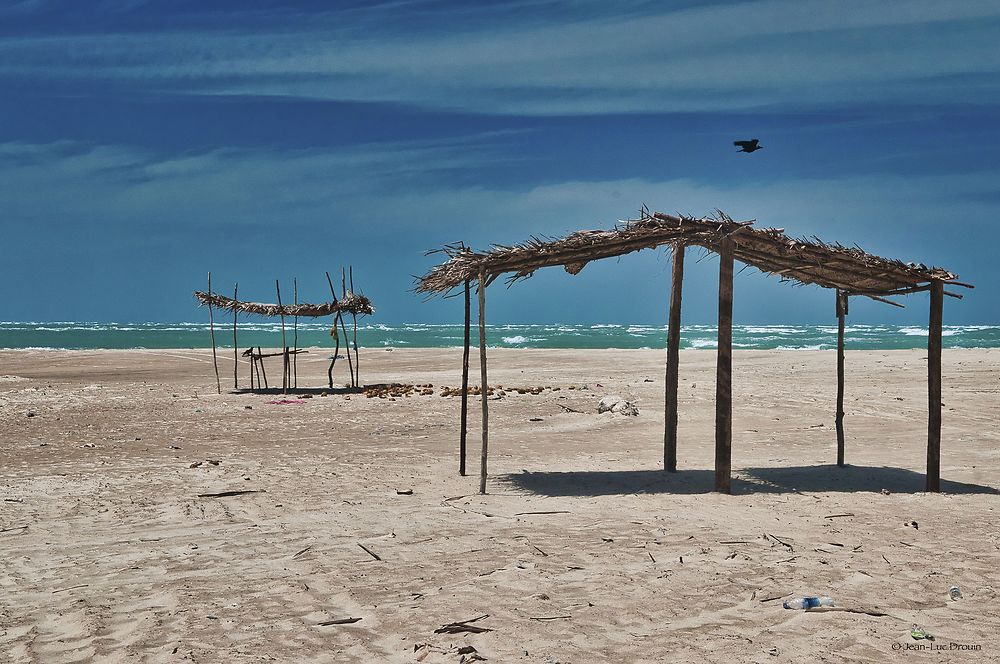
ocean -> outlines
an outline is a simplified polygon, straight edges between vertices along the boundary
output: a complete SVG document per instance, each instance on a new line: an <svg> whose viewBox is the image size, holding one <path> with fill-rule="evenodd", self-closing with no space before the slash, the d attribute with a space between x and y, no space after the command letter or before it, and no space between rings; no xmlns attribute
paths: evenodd
<svg viewBox="0 0 1000 664"><path fill-rule="evenodd" d="M208 323L86 323L76 322L34 323L0 322L0 349L128 349L205 348L211 346ZM487 346L520 348L665 348L666 326L616 324L590 325L556 324L492 325L487 328ZM733 325L733 347L740 349L826 350L836 348L836 326L758 325ZM358 344L363 347L461 347L463 332L462 325L402 324L396 325L366 324L358 327ZM906 349L926 347L927 329L913 326L851 325L846 328L847 349ZM943 326L943 345L947 348L1000 348L1000 325ZM238 336L239 347L281 348L280 322L240 322ZM711 349L716 347L716 328L710 325L687 325L682 327L682 348ZM298 326L298 346L333 346L329 323L300 322ZM232 323L216 325L216 336L219 347L232 347ZM286 337L289 345L293 345L292 321L286 321ZM474 323L472 333L474 345L478 339L478 329Z"/></svg>

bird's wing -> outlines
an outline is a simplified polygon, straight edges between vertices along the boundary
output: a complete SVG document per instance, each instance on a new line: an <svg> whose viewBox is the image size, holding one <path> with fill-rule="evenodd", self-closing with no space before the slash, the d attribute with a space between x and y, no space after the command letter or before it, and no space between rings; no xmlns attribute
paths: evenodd
<svg viewBox="0 0 1000 664"><path fill-rule="evenodd" d="M746 147L751 143L748 141L738 140L733 142L733 145L739 147Z"/></svg>

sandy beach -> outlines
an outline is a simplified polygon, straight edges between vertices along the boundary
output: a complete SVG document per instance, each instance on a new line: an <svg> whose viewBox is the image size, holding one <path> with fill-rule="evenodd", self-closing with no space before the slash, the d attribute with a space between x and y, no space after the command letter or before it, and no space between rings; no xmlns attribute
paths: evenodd
<svg viewBox="0 0 1000 664"><path fill-rule="evenodd" d="M506 387L506 396L491 401L490 493L479 496L479 401L471 400L468 477L458 476L458 397L440 397L441 388L460 384L461 350L361 350L364 382L432 384L434 393L392 400L300 389L326 385L326 349L299 358L300 403L267 404L281 396L232 392L232 356L220 353L223 394L216 394L210 351L7 351L0 353L0 660L14 662L470 662L478 655L490 662L825 662L1000 660L1000 525L1000 350L946 350L943 361L942 494L923 494L926 438L925 351L847 352L847 469L835 468L835 355L828 351L737 351L734 355L733 496L712 493L715 352L681 351L679 471L662 473L664 351L495 350L490 353L491 383ZM805 594L833 596L836 609L806 612L782 609L782 599ZM596 413L597 401L612 393L637 404L638 417ZM437 632L446 624L477 619L465 624L490 631ZM914 623L937 637L933 643L910 638ZM541 394L518 394L509 388L547 386ZM964 598L950 601L951 585L960 586Z"/></svg>

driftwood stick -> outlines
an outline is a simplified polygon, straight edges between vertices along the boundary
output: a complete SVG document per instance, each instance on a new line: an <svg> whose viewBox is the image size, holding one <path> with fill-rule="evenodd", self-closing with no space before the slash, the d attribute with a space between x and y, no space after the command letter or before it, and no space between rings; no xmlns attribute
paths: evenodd
<svg viewBox="0 0 1000 664"><path fill-rule="evenodd" d="M212 344L213 363L217 382L217 392L221 395L221 384L219 374L217 359L216 342L214 328L213 308L209 304L210 329ZM208 272L208 293L211 294L211 272Z"/></svg>
<svg viewBox="0 0 1000 664"><path fill-rule="evenodd" d="M371 556L377 561L382 561L383 559L379 555L375 553L364 545L358 542L358 546Z"/></svg>
<svg viewBox="0 0 1000 664"><path fill-rule="evenodd" d="M468 399L469 367L470 343L470 322L471 318L470 293L470 281L465 279L464 288L464 336L462 378L462 389L460 423L460 475L465 477L466 473L467 433Z"/></svg>
<svg viewBox="0 0 1000 664"><path fill-rule="evenodd" d="M488 447L488 389L485 304L486 278L484 269L479 271L479 290L478 294L479 316L479 334L481 377L482 432L481 470L480 475L480 494L486 494Z"/></svg>

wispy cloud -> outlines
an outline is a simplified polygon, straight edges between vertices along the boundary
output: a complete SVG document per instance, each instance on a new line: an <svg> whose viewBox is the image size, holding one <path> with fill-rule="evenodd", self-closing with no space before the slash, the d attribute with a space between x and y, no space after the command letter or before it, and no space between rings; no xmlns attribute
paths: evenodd
<svg viewBox="0 0 1000 664"><path fill-rule="evenodd" d="M406 18L423 17L422 29L409 32L399 17L376 23L364 10L318 15L308 28L295 24L237 21L235 28L220 29L218 15L185 32L130 32L0 39L0 75L40 80L67 79L121 81L148 89L205 94L260 94L339 100L392 102L487 113L559 114L643 111L718 110L879 102L943 104L1000 102L1000 53L994 41L1000 21L1000 4L981 0L953 3L925 0L888 4L854 0L834 4L820 0L762 0L653 13L639 10L589 15L583 20L566 20L558 9L498 14L496 8L467 11L460 21L443 13L437 30L418 9L400 13Z"/></svg>

